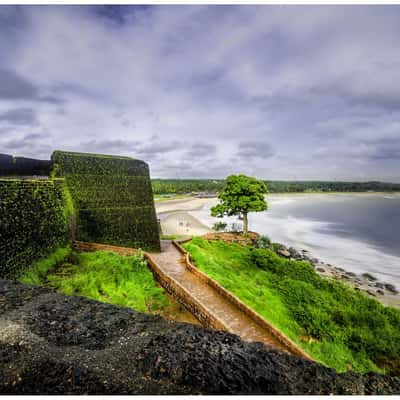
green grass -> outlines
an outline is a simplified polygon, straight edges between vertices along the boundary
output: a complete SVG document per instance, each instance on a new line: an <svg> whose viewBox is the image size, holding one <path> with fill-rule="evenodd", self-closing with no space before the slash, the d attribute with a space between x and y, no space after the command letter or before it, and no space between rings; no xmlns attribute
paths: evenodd
<svg viewBox="0 0 400 400"><path fill-rule="evenodd" d="M400 311L391 307L387 307L343 284L319 276L309 263L284 259L268 249L259 249L216 241L208 241L195 237L192 241L183 245L190 253L196 265L269 321L281 330L314 358L322 363L339 371L354 370L361 372L370 371L400 373Z"/></svg>
<svg viewBox="0 0 400 400"><path fill-rule="evenodd" d="M184 235L166 235L162 234L161 236L160 234L160 239L163 240L177 240L181 239L185 237Z"/></svg>
<svg viewBox="0 0 400 400"><path fill-rule="evenodd" d="M28 284L37 285L41 285L47 274L49 270L59 263L63 261L71 252L70 247L61 247L56 249L53 253L46 258L41 259L33 263L31 267L22 273L22 274L18 279L21 283Z"/></svg>
<svg viewBox="0 0 400 400"><path fill-rule="evenodd" d="M67 295L81 296L120 306L129 307L142 312L157 313L171 305L162 288L157 287L152 275L141 255L135 256L121 256L111 252L102 251L87 253L71 253L69 249L60 249L50 257L37 263L19 279L22 283L51 286L56 288L60 292Z"/></svg>

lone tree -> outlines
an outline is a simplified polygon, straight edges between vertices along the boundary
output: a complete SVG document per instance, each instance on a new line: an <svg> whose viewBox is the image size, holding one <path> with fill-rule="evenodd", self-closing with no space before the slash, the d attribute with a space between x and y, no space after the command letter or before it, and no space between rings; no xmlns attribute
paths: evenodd
<svg viewBox="0 0 400 400"><path fill-rule="evenodd" d="M215 217L231 216L236 215L243 218L243 233L246 237L248 233L248 212L258 212L267 210L268 206L264 196L268 191L264 182L255 178L242 175L231 175L227 177L225 186L218 196L220 203L211 208L211 215Z"/></svg>

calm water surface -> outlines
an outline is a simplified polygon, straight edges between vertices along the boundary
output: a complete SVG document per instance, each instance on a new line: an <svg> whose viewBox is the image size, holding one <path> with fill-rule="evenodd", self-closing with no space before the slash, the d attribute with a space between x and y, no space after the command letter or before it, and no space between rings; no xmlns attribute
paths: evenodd
<svg viewBox="0 0 400 400"><path fill-rule="evenodd" d="M357 273L370 272L382 280L400 286L400 194L319 194L269 195L267 199L269 204L269 211L251 214L249 218L250 229L269 236L273 241L280 242L301 249L307 249L314 255L324 261ZM216 220L209 216L209 209L216 201L212 200L202 210L190 212L210 227ZM229 218L225 221L232 221L235 219Z"/></svg>

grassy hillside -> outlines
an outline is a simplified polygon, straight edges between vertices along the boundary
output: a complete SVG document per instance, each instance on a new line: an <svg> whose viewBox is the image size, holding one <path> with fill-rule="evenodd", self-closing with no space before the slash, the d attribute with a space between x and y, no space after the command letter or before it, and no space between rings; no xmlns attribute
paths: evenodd
<svg viewBox="0 0 400 400"><path fill-rule="evenodd" d="M48 258L35 263L31 269L27 271L20 277L19 281L28 284L45 285L55 287L59 292L69 295L77 295L116 305L129 307L141 312L158 313L169 307L170 303L162 288L157 287L152 274L141 256L120 256L111 252L101 251L89 253L72 253L66 248L61 248Z"/></svg>
<svg viewBox="0 0 400 400"><path fill-rule="evenodd" d="M275 325L317 360L340 371L353 369L362 372L372 371L400 373L400 311L383 305L340 283L320 277L309 263L284 259L268 249L259 249L216 241L207 241L200 238L196 238L184 245L198 267L238 297L245 303Z"/></svg>

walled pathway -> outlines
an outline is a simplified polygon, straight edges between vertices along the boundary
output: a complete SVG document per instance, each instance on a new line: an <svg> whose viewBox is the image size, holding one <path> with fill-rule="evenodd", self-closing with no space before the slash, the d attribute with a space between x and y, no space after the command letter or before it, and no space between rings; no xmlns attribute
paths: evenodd
<svg viewBox="0 0 400 400"><path fill-rule="evenodd" d="M243 340L250 341L259 341L284 351L289 351L273 335L255 321L245 314L235 305L225 298L207 283L200 280L191 272L187 269L182 260L182 255L170 241L162 241L162 253L151 253L152 258L155 260L163 272L174 279L190 292L190 294L203 304L228 328L229 332L239 335Z"/></svg>
<svg viewBox="0 0 400 400"><path fill-rule="evenodd" d="M236 334L246 341L254 341L261 342L274 348L311 360L309 356L280 332L261 317L261 322L257 322L257 317L252 317L240 308L246 306L239 300L232 301L228 298L234 296L221 287L219 291L214 286L219 284L213 281L213 285L198 276L201 272L196 269L192 272L185 262L185 256L174 245L171 241L161 240L161 252L144 253L144 254L155 277L164 288L168 292L182 304L207 327L224 330ZM94 243L89 243L74 241L74 249L81 251L89 251L108 250L124 255L132 255L136 253L137 249ZM225 291L225 295L221 294L221 290Z"/></svg>

